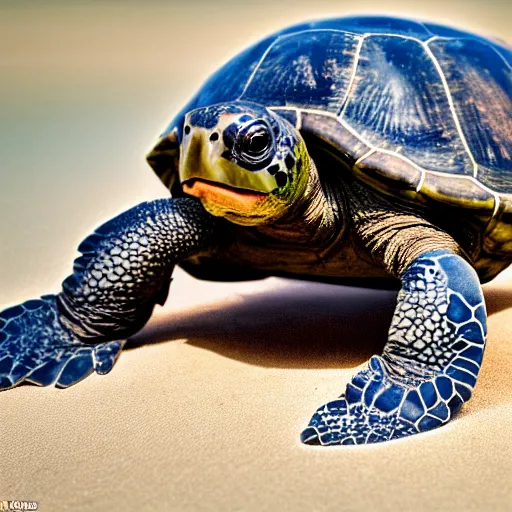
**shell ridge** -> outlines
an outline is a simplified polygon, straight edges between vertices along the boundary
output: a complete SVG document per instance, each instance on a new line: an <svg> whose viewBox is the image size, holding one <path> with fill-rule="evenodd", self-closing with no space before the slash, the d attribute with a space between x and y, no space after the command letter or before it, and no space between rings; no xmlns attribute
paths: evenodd
<svg viewBox="0 0 512 512"><path fill-rule="evenodd" d="M247 90L249 86L253 80L261 65L274 45L282 38L279 36L272 41L262 55L260 59L248 79L240 95L235 99L238 100L242 99Z"/></svg>
<svg viewBox="0 0 512 512"><path fill-rule="evenodd" d="M344 114L347 103L350 96L357 73L358 66L360 58L361 49L367 36L364 35L359 37L358 43L356 47L356 52L353 59L353 67L351 72L351 76L347 88L346 92L342 101L339 113L337 117L341 118Z"/></svg>
<svg viewBox="0 0 512 512"><path fill-rule="evenodd" d="M354 63L356 70L352 75L348 96L339 113L339 120L344 119L357 133L371 141L374 147L384 147L398 154L403 149L407 156L421 166L419 170L429 168L458 173L473 174L476 166L469 153L467 145L463 145L461 134L465 136L458 118L454 118L455 108L451 97L447 93L447 84L443 72L433 59L424 42L415 37L394 34L390 36L380 33L365 37L358 61ZM421 142L410 142L414 132L425 139L429 150L421 153ZM412 76L412 70L420 71L418 61L427 70L425 79L416 73ZM426 95L425 102L416 90L417 84ZM425 88L428 83L432 84L431 95ZM375 51L379 57L372 62L371 58ZM382 76L398 80L382 80ZM419 181L419 173L413 182ZM404 108L407 114L404 118Z"/></svg>
<svg viewBox="0 0 512 512"><path fill-rule="evenodd" d="M368 32L363 34L363 37L367 38L370 37L390 37L403 39L415 41L416 42L422 44L425 42L416 37L402 34L398 34L379 32Z"/></svg>
<svg viewBox="0 0 512 512"><path fill-rule="evenodd" d="M438 37L437 36L433 31L428 28L426 24L422 21L416 21L416 23L417 23L423 27L427 33L431 34L433 37L429 38L428 40L432 39L434 37Z"/></svg>
<svg viewBox="0 0 512 512"><path fill-rule="evenodd" d="M362 34L357 33L347 30L336 29L330 28L309 28L311 29L306 29L288 33L280 35L277 39L284 39L306 33L317 32L332 32L351 35L355 37L361 37Z"/></svg>
<svg viewBox="0 0 512 512"><path fill-rule="evenodd" d="M375 148L371 148L365 153L355 161L353 165L357 168L358 164L368 157L375 153L378 150Z"/></svg>
<svg viewBox="0 0 512 512"><path fill-rule="evenodd" d="M375 152L380 153L388 154L395 157L399 158L407 163L411 165L421 172L426 170L407 157L395 151L382 148L378 147L371 143L359 134L356 129L351 126L345 119L338 118L338 122L364 144L374 151L369 151L358 160L359 163L369 156ZM445 175L445 173L437 173L441 175ZM427 169L430 173L431 171Z"/></svg>
<svg viewBox="0 0 512 512"><path fill-rule="evenodd" d="M424 43L427 47L431 42L440 38L440 36L435 35L425 41L424 42Z"/></svg>
<svg viewBox="0 0 512 512"><path fill-rule="evenodd" d="M363 143L371 149L358 159L357 163L361 163L365 159L375 153L381 153L390 155L400 159L414 167L422 173L422 178L420 181L421 185L424 180L426 172L442 177L446 177L446 173L429 169L425 169L423 168L407 157L395 151L377 147L365 139L346 121L342 119L338 119L338 122L355 136ZM474 177L473 176L459 175L449 175L451 179L469 180L493 196L495 201L495 212L497 208L496 204L499 204L499 195L494 191L483 184Z"/></svg>
<svg viewBox="0 0 512 512"><path fill-rule="evenodd" d="M512 66L501 52L499 47L494 46L487 43L482 43L484 44L491 48L502 60L507 68L511 71L512 71Z"/></svg>
<svg viewBox="0 0 512 512"><path fill-rule="evenodd" d="M320 115L326 117L332 118L337 120L339 118L336 114L329 112L321 110L306 108L297 108L297 110L301 113L307 113Z"/></svg>

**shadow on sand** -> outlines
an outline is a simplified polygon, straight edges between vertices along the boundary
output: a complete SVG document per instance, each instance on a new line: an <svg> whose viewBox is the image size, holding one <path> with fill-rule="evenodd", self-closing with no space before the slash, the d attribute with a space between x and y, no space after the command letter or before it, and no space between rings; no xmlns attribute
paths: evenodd
<svg viewBox="0 0 512 512"><path fill-rule="evenodd" d="M189 344L218 353L224 356L250 364L276 368L349 368L365 362L371 355L380 353L386 341L388 329L395 305L396 292L312 283L289 284L285 281L283 287L276 291L244 295L240 304L212 304L200 310L184 311L151 321L140 333L130 339L127 348L185 338ZM512 306L512 290L488 288L485 293L489 316Z"/></svg>

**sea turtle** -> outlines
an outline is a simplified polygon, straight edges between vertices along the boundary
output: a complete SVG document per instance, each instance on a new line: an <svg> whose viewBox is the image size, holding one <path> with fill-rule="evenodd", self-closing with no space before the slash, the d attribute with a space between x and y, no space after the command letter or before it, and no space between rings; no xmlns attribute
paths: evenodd
<svg viewBox="0 0 512 512"><path fill-rule="evenodd" d="M7 309L0 316L0 388L10 388L23 382L68 387L94 372L109 373L126 339L146 323L155 305L165 302L174 265L178 264L196 277L222 281L254 279L277 275L336 282L341 278L390 278L402 283L383 355L372 357L367 367L355 375L340 398L319 408L302 434L304 443L325 445L374 443L430 430L448 422L471 395L481 365L486 335L486 311L480 284L498 274L512 260L512 53L507 44L436 24L385 17L347 17L300 24L271 35L233 58L211 77L163 133L147 160L173 197L140 204L101 226L78 247L81 254L60 292Z"/></svg>

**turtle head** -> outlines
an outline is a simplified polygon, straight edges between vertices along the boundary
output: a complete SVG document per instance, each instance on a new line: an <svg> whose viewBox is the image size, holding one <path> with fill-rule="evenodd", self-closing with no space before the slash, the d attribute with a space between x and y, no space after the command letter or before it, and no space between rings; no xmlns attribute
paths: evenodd
<svg viewBox="0 0 512 512"><path fill-rule="evenodd" d="M179 164L179 177L185 193L200 198L205 209L213 215L224 217L233 222L244 225L257 225L271 222L282 216L303 194L307 184L309 165L309 158L304 141L298 131L289 122L262 106L246 102L238 102L230 104L220 104L193 110L185 116L181 140Z"/></svg>

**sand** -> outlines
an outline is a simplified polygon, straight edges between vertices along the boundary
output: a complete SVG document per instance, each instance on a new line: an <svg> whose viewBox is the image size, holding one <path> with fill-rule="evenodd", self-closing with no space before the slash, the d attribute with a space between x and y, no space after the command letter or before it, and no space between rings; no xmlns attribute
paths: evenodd
<svg viewBox="0 0 512 512"><path fill-rule="evenodd" d="M512 311L511 280L485 289L490 316L488 348L474 396L456 420L441 429L404 440L366 447L317 448L301 446L297 437L316 407L337 396L360 364L370 356L384 338L394 294L272 280L256 285L213 285L179 274L173 285L172 298L135 340L146 345L125 351L109 376L93 376L66 391L25 386L2 395L2 491L6 497L39 501L41 510L317 510L321 511L358 510L510 510L512 402Z"/></svg>
<svg viewBox="0 0 512 512"><path fill-rule="evenodd" d="M309 447L299 444L299 434L317 407L339 395L357 369L382 348L395 299L392 292L320 285L278 279L236 284L202 283L177 270L167 303L132 341L108 376L94 375L69 390L23 386L0 395L0 499L34 500L42 511L154 510L189 511L504 511L512 509L512 343L512 271L484 287L489 316L488 348L474 396L455 421L439 430L382 445L331 448ZM134 203L165 194L141 159L156 134L175 110L218 62L259 34L295 20L346 9L333 2L319 2L317 11L305 2L282 4L267 2L242 7L226 1L187 5L127 2L121 5L93 3L70 9L56 2L42 9L10 7L1 12L2 37L11 44L2 61L9 71L1 86L6 119L0 148L4 157L0 210L0 308L55 289L68 272L79 240L99 223ZM500 2L433 2L389 4L389 10L406 10L419 16L442 17L510 39L511 8ZM346 11L375 9L375 2L347 3ZM178 59L174 66L161 63Z"/></svg>

